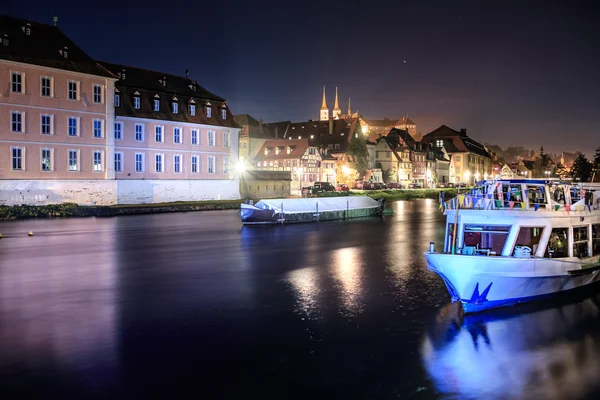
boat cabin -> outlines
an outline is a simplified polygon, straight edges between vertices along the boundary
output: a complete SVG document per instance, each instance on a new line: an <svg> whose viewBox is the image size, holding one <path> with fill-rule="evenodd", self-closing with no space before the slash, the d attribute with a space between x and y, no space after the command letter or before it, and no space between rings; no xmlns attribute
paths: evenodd
<svg viewBox="0 0 600 400"><path fill-rule="evenodd" d="M590 183L582 187L566 183L537 180L500 180L478 185L468 193L459 195L451 201L445 203L447 219L444 253L480 256L530 257L559 258L597 259L600 254L600 187L592 187Z"/></svg>

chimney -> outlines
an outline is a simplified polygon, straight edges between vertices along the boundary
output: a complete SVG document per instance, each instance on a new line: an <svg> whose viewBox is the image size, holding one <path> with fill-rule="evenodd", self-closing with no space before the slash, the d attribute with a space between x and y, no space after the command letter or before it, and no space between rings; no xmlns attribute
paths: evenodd
<svg viewBox="0 0 600 400"><path fill-rule="evenodd" d="M333 131L333 119L331 116L329 119L329 135L332 135Z"/></svg>
<svg viewBox="0 0 600 400"><path fill-rule="evenodd" d="M58 18L59 17L55 16L53 18L53 25L56 27L57 26Z"/></svg>
<svg viewBox="0 0 600 400"><path fill-rule="evenodd" d="M467 129L465 128L461 128L461 136L466 137L467 135Z"/></svg>
<svg viewBox="0 0 600 400"><path fill-rule="evenodd" d="M187 68L185 71L185 75L187 79L189 76L189 72Z"/></svg>

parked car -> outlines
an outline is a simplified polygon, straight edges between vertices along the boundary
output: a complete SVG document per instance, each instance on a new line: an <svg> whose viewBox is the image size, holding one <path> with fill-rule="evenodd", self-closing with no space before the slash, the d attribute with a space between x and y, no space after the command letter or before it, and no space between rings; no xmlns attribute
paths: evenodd
<svg viewBox="0 0 600 400"><path fill-rule="evenodd" d="M364 182L361 180L357 180L355 183L355 188L359 190L363 189L364 187Z"/></svg>
<svg viewBox="0 0 600 400"><path fill-rule="evenodd" d="M387 185L389 189L400 189L401 187L401 185L397 182L388 182Z"/></svg>
<svg viewBox="0 0 600 400"><path fill-rule="evenodd" d="M446 188L447 186L448 185L444 182L438 182L436 185L437 188Z"/></svg>
<svg viewBox="0 0 600 400"><path fill-rule="evenodd" d="M335 191L335 187L330 183L328 182L315 182L313 186L312 192L313 194L318 193L333 191Z"/></svg>
<svg viewBox="0 0 600 400"><path fill-rule="evenodd" d="M341 192L347 192L351 189L345 184L341 184L336 187L336 191Z"/></svg>
<svg viewBox="0 0 600 400"><path fill-rule="evenodd" d="M382 189L388 189L389 187L387 184L382 182L381 184L380 182L381 188Z"/></svg>
<svg viewBox="0 0 600 400"><path fill-rule="evenodd" d="M446 184L446 187L449 188L455 188L455 184L450 182Z"/></svg>
<svg viewBox="0 0 600 400"><path fill-rule="evenodd" d="M410 183L408 187L410 189L421 189L423 188L422 184L418 183Z"/></svg>

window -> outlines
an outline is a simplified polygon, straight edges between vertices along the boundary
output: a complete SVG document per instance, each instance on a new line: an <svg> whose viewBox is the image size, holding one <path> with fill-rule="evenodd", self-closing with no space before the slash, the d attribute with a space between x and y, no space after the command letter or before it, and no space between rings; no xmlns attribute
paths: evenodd
<svg viewBox="0 0 600 400"><path fill-rule="evenodd" d="M135 124L135 140L138 141L144 141L144 125L140 124Z"/></svg>
<svg viewBox="0 0 600 400"><path fill-rule="evenodd" d="M174 101L172 103L172 113L177 114L178 112L178 102Z"/></svg>
<svg viewBox="0 0 600 400"><path fill-rule="evenodd" d="M334 149L336 150L340 150L340 144L336 143L335 145L334 143Z"/></svg>
<svg viewBox="0 0 600 400"><path fill-rule="evenodd" d="M215 157L213 156L209 156L208 159L208 173L213 174L215 173Z"/></svg>
<svg viewBox="0 0 600 400"><path fill-rule="evenodd" d="M195 116L196 108L197 107L193 104L190 104L190 114L191 116Z"/></svg>
<svg viewBox="0 0 600 400"><path fill-rule="evenodd" d="M436 147L443 147L443 141L442 139L438 139L437 141L436 139Z"/></svg>
<svg viewBox="0 0 600 400"><path fill-rule="evenodd" d="M52 116L48 115L42 115L40 116L41 126L41 134L52 134Z"/></svg>
<svg viewBox="0 0 600 400"><path fill-rule="evenodd" d="M600 224L593 224L592 227L592 255L595 256L599 254L600 254Z"/></svg>
<svg viewBox="0 0 600 400"><path fill-rule="evenodd" d="M71 136L78 136L78 118L76 117L68 117L68 135Z"/></svg>
<svg viewBox="0 0 600 400"><path fill-rule="evenodd" d="M227 174L229 173L229 169L230 159L228 156L225 156L223 159L223 173Z"/></svg>
<svg viewBox="0 0 600 400"><path fill-rule="evenodd" d="M98 104L102 103L102 86L100 85L94 84L93 87L93 102Z"/></svg>
<svg viewBox="0 0 600 400"><path fill-rule="evenodd" d="M42 76L41 79L41 93L40 93L42 97L52 97L52 78L47 76Z"/></svg>
<svg viewBox="0 0 600 400"><path fill-rule="evenodd" d="M456 162L460 162L461 160L461 159L460 155L456 155Z"/></svg>
<svg viewBox="0 0 600 400"><path fill-rule="evenodd" d="M154 99L153 104L153 111L157 112L160 111L160 100L158 99Z"/></svg>
<svg viewBox="0 0 600 400"><path fill-rule="evenodd" d="M521 227L514 246L523 246L528 247L531 251L531 255L535 255L543 232L544 227Z"/></svg>
<svg viewBox="0 0 600 400"><path fill-rule="evenodd" d="M79 95L78 90L79 82L69 80L68 83L68 99L71 100L77 100L79 99Z"/></svg>
<svg viewBox="0 0 600 400"><path fill-rule="evenodd" d="M209 147L214 147L215 145L215 132L211 130L210 129L207 133L208 137L208 141L207 142Z"/></svg>
<svg viewBox="0 0 600 400"><path fill-rule="evenodd" d="M545 208L545 204L546 202L544 186L535 186L527 185L527 194L530 206L536 209L540 207Z"/></svg>
<svg viewBox="0 0 600 400"><path fill-rule="evenodd" d="M173 169L175 173L181 173L181 155L174 155L173 164Z"/></svg>
<svg viewBox="0 0 600 400"><path fill-rule="evenodd" d="M191 144L194 145L198 145L198 131L199 130L193 129L191 131Z"/></svg>
<svg viewBox="0 0 600 400"><path fill-rule="evenodd" d="M24 119L24 113L22 112L12 111L11 114L11 132L17 132L21 133L24 132L23 126L24 127L23 121Z"/></svg>
<svg viewBox="0 0 600 400"><path fill-rule="evenodd" d="M114 138L118 140L122 140L123 138L123 123L119 122L115 122L114 125Z"/></svg>
<svg viewBox="0 0 600 400"><path fill-rule="evenodd" d="M181 132L181 128L178 127L174 127L173 130L173 142L181 144L182 143Z"/></svg>
<svg viewBox="0 0 600 400"><path fill-rule="evenodd" d="M120 107L120 94L115 94L114 97L114 103L115 107Z"/></svg>
<svg viewBox="0 0 600 400"><path fill-rule="evenodd" d="M221 111L222 111L222 115L221 115L223 120L225 120L227 117L227 110L223 108Z"/></svg>
<svg viewBox="0 0 600 400"><path fill-rule="evenodd" d="M10 150L12 150L12 170L23 170L24 168L23 157L24 149L20 147L14 147Z"/></svg>
<svg viewBox="0 0 600 400"><path fill-rule="evenodd" d="M53 153L52 149L42 148L41 151L41 170L44 171L51 171L53 170L52 165L52 157L53 159L52 154Z"/></svg>
<svg viewBox="0 0 600 400"><path fill-rule="evenodd" d="M155 171L158 172L163 172L163 154L156 154L155 157Z"/></svg>
<svg viewBox="0 0 600 400"><path fill-rule="evenodd" d="M93 171L96 172L101 172L103 171L102 158L102 152L100 151L94 151L93 156Z"/></svg>
<svg viewBox="0 0 600 400"><path fill-rule="evenodd" d="M223 146L226 147L230 147L230 132L224 132L223 135Z"/></svg>
<svg viewBox="0 0 600 400"><path fill-rule="evenodd" d="M115 152L114 157L114 168L115 172L122 172L123 170L123 153L121 152Z"/></svg>
<svg viewBox="0 0 600 400"><path fill-rule="evenodd" d="M93 134L94 138L102 138L103 136L103 120L95 119L93 121Z"/></svg>
<svg viewBox="0 0 600 400"><path fill-rule="evenodd" d="M144 154L142 153L135 153L135 171L138 172L144 172Z"/></svg>
<svg viewBox="0 0 600 400"><path fill-rule="evenodd" d="M212 107L208 106L206 108L206 117L211 118L211 108Z"/></svg>
<svg viewBox="0 0 600 400"><path fill-rule="evenodd" d="M568 257L569 246L568 243L568 228L553 228L548 242L548 246L545 253L545 257L550 258L559 258Z"/></svg>
<svg viewBox="0 0 600 400"><path fill-rule="evenodd" d="M475 249L486 249L490 251L490 253L500 255L502 252L511 226L478 225L465 225L464 229L463 244L463 253L469 254L473 254Z"/></svg>
<svg viewBox="0 0 600 400"><path fill-rule="evenodd" d="M140 109L140 98L139 96L135 96L133 97L134 105L134 109Z"/></svg>
<svg viewBox="0 0 600 400"><path fill-rule="evenodd" d="M587 226L582 226L578 227L573 227L573 257L586 258L590 256L588 250L589 239Z"/></svg>
<svg viewBox="0 0 600 400"><path fill-rule="evenodd" d="M78 150L68 150L68 170L71 171L78 171L79 169L78 158Z"/></svg>
<svg viewBox="0 0 600 400"><path fill-rule="evenodd" d="M163 132L163 126L156 126L155 129L155 141L158 142L162 142L164 141Z"/></svg>
<svg viewBox="0 0 600 400"><path fill-rule="evenodd" d="M194 173L198 173L199 169L199 161L198 163L199 158L197 155L193 155L191 158L191 172Z"/></svg>
<svg viewBox="0 0 600 400"><path fill-rule="evenodd" d="M16 93L24 93L24 74L19 72L12 72L11 77L11 92Z"/></svg>

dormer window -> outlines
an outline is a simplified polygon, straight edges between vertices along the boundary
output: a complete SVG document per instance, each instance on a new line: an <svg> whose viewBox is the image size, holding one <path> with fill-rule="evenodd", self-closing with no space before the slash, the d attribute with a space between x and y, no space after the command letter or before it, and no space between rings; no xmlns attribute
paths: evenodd
<svg viewBox="0 0 600 400"><path fill-rule="evenodd" d="M224 121L227 117L227 111L224 107L221 111L222 112L221 116Z"/></svg>
<svg viewBox="0 0 600 400"><path fill-rule="evenodd" d="M287 154L291 154L292 150L293 149L289 146L287 146L286 151Z"/></svg>
<svg viewBox="0 0 600 400"><path fill-rule="evenodd" d="M65 59L68 58L68 48L66 45L63 49L59 50L59 52Z"/></svg>
<svg viewBox="0 0 600 400"><path fill-rule="evenodd" d="M4 46L6 47L9 46L9 38L8 34L5 34L0 37L0 43Z"/></svg>
<svg viewBox="0 0 600 400"><path fill-rule="evenodd" d="M275 149L275 154L278 155L280 154L280 149L281 148L277 147Z"/></svg>
<svg viewBox="0 0 600 400"><path fill-rule="evenodd" d="M126 78L126 70L123 68L119 75L120 77L120 79L125 80Z"/></svg>
<svg viewBox="0 0 600 400"><path fill-rule="evenodd" d="M190 104L190 114L191 116L195 116L196 111L196 107L195 104Z"/></svg>
<svg viewBox="0 0 600 400"><path fill-rule="evenodd" d="M161 80L162 86L166 86L167 80L166 82L166 77L163 77L162 82Z"/></svg>
<svg viewBox="0 0 600 400"><path fill-rule="evenodd" d="M141 100L140 93L136 91L134 94L133 99L133 103L134 109L140 109L141 104Z"/></svg>
<svg viewBox="0 0 600 400"><path fill-rule="evenodd" d="M115 92L114 99L114 106L116 107L120 107L120 94L116 93Z"/></svg>
<svg viewBox="0 0 600 400"><path fill-rule="evenodd" d="M269 152L268 148L265 148L264 150L264 154L265 156L269 154Z"/></svg>
<svg viewBox="0 0 600 400"><path fill-rule="evenodd" d="M211 118L212 110L211 104L210 103L206 103L205 110L206 116L207 118Z"/></svg>
<svg viewBox="0 0 600 400"><path fill-rule="evenodd" d="M28 23L22 27L22 29L25 34L25 35L30 36L31 34L31 25L32 24Z"/></svg>
<svg viewBox="0 0 600 400"><path fill-rule="evenodd" d="M192 91L196 91L197 86L196 83L197 82L194 82L189 85L188 86Z"/></svg>
<svg viewBox="0 0 600 400"><path fill-rule="evenodd" d="M172 104L172 112L173 114L177 114L178 112L178 103L177 101L173 101Z"/></svg>

